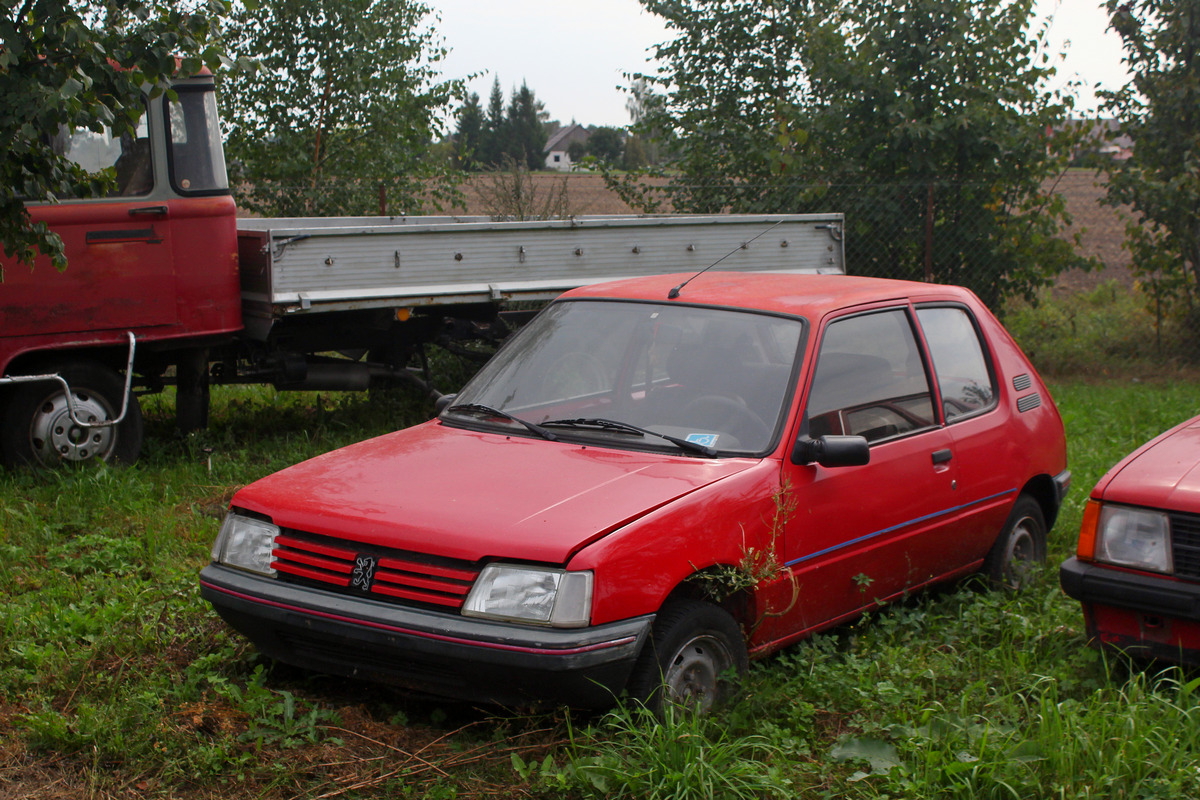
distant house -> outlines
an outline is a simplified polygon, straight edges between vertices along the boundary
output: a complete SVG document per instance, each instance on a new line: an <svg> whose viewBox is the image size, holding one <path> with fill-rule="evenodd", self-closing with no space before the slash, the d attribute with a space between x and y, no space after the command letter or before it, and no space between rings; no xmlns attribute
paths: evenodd
<svg viewBox="0 0 1200 800"><path fill-rule="evenodd" d="M577 142L584 146L590 135L589 131L583 126L578 124L572 124L560 128L550 137L544 149L546 168L557 170L569 170L574 166L569 154L572 143Z"/></svg>
<svg viewBox="0 0 1200 800"><path fill-rule="evenodd" d="M1096 119L1070 119L1067 124L1086 130L1085 142L1074 155L1075 159L1089 152L1114 161L1125 161L1133 155L1134 142L1128 135L1118 134L1120 125L1119 121L1111 118L1100 118Z"/></svg>

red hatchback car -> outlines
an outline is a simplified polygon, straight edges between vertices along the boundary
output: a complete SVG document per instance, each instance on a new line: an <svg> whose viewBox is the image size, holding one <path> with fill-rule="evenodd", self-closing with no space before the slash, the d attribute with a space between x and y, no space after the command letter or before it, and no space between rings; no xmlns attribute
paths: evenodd
<svg viewBox="0 0 1200 800"><path fill-rule="evenodd" d="M548 306L505 345L433 421L320 456L255 482L237 493L201 578L202 594L226 620L272 658L319 670L400 684L426 693L514 704L564 702L579 706L609 705L623 692L652 706L671 701L708 707L727 690L722 676L782 647L930 584L982 571L999 584L1019 583L1026 565L1044 559L1047 535L1069 483L1062 421L1044 384L1010 337L974 295L962 288L842 276L711 273L622 281L576 289Z"/></svg>
<svg viewBox="0 0 1200 800"><path fill-rule="evenodd" d="M1088 634L1095 645L1133 655L1194 664L1200 663L1200 417L1193 418L1158 436L1119 462L1097 483L1086 506L1076 555L1061 565L1060 582L1067 595L1081 601Z"/></svg>

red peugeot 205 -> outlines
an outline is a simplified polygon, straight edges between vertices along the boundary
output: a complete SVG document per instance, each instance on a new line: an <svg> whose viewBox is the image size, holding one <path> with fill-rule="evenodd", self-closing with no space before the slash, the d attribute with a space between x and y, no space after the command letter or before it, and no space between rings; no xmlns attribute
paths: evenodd
<svg viewBox="0 0 1200 800"><path fill-rule="evenodd" d="M1088 635L1096 646L1137 656L1200 664L1200 417L1193 418L1158 436L1119 462L1097 483L1086 506L1076 555L1062 564L1059 578L1066 594L1082 603Z"/></svg>
<svg viewBox="0 0 1200 800"><path fill-rule="evenodd" d="M1062 422L1045 386L1008 334L973 294L961 288L856 277L711 273L635 279L574 289L547 307L506 345L432 421L320 456L253 483L236 494L201 579L202 595L269 657L319 670L395 683L428 693L504 703L610 704L624 692L653 706L670 701L708 707L726 691L725 677L762 656L923 587L982 571L997 584L1019 584L1029 563L1040 561L1069 480Z"/></svg>

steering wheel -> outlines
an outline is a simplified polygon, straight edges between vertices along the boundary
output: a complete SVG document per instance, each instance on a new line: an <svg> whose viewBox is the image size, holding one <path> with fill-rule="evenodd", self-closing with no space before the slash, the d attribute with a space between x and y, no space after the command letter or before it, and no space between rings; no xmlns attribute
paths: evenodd
<svg viewBox="0 0 1200 800"><path fill-rule="evenodd" d="M765 446L771 432L770 428L759 415L746 405L744 401L723 395L709 394L696 397L684 405L681 415L688 424L697 424L734 435L742 442L755 442Z"/></svg>

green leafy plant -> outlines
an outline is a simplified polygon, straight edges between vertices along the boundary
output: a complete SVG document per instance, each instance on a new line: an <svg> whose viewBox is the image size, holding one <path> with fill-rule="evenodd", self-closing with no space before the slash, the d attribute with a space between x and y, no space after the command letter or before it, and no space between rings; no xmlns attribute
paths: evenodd
<svg viewBox="0 0 1200 800"><path fill-rule="evenodd" d="M782 768L772 763L778 751L760 736L735 736L720 728L718 724L684 708L670 707L661 719L643 710L622 708L605 715L599 727L571 740L567 753L568 772L577 788L587 796L647 800L720 797L737 798L789 797L791 784Z"/></svg>

